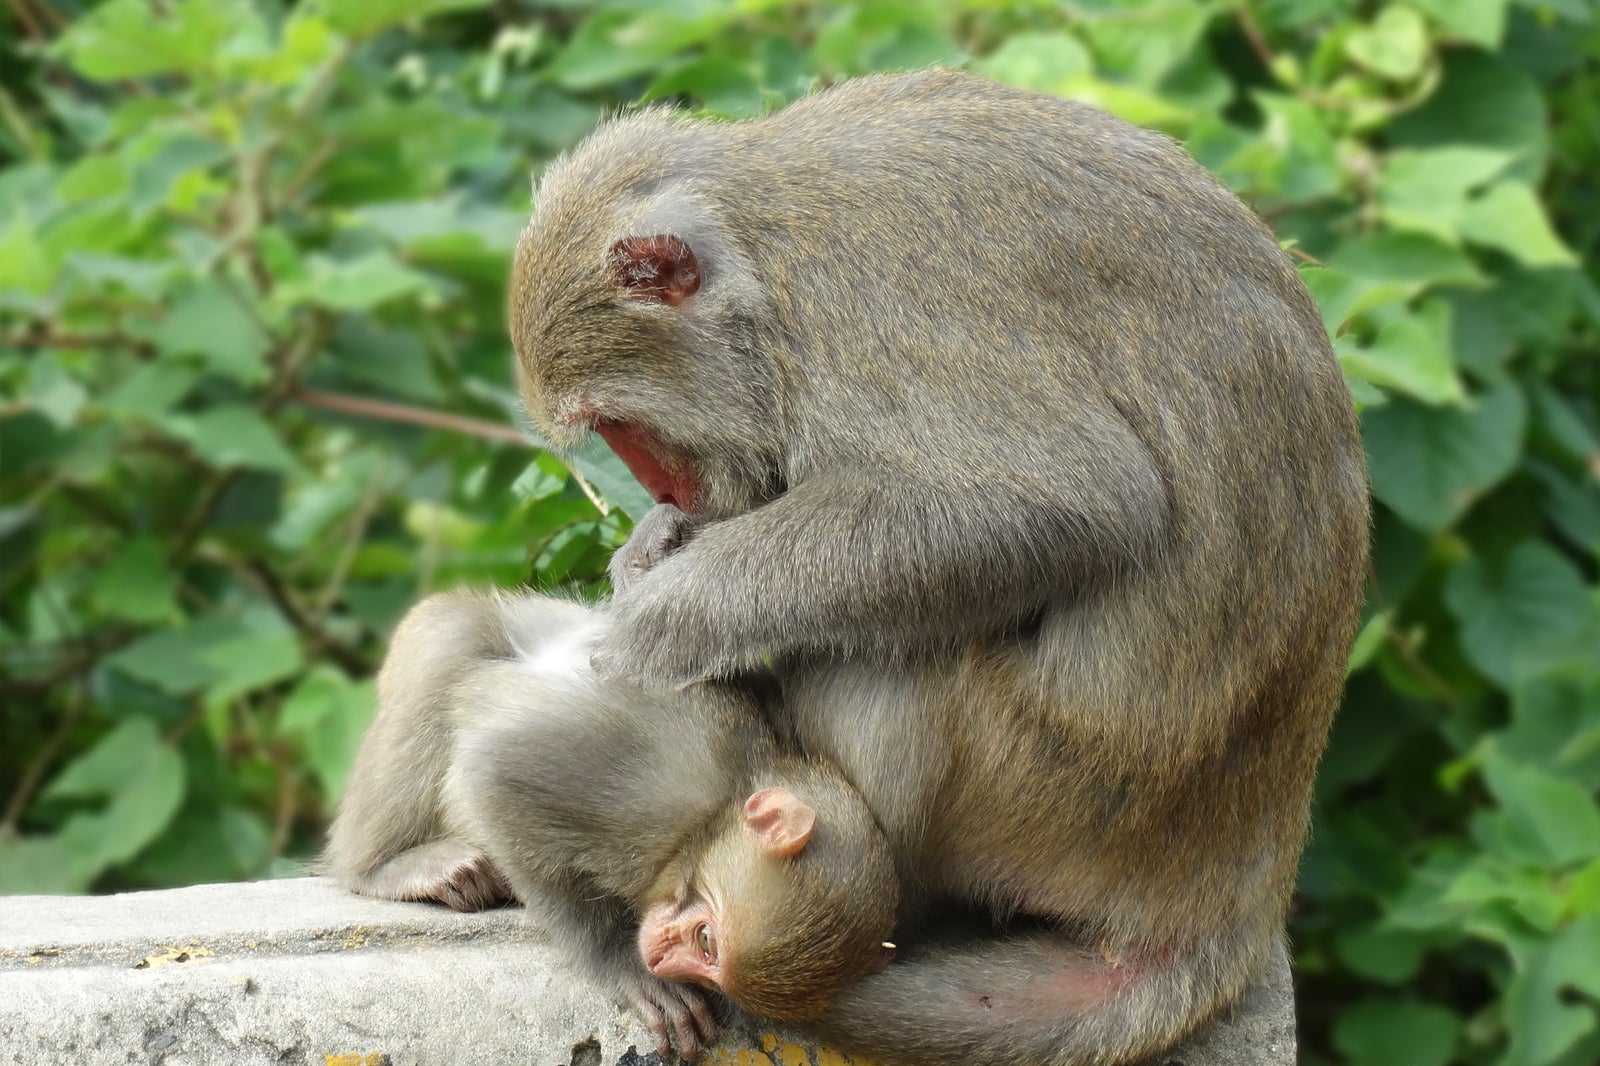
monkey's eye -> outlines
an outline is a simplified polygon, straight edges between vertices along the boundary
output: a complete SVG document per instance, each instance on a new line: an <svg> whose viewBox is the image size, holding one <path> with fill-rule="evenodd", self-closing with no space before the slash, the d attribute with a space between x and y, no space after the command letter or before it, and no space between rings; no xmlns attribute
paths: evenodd
<svg viewBox="0 0 1600 1066"><path fill-rule="evenodd" d="M696 930L696 942L703 959L707 963L715 962L715 946L708 923L701 923Z"/></svg>

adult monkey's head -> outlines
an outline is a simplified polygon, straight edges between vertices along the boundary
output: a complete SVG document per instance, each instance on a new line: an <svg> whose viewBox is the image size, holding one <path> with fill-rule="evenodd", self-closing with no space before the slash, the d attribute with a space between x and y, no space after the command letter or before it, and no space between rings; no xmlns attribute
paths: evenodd
<svg viewBox="0 0 1600 1066"><path fill-rule="evenodd" d="M672 503L687 514L712 519L742 512L783 490L786 456L781 369L767 359L772 346L762 342L764 295L751 263L706 200L696 196L693 179L663 179L668 160L682 174L680 154L689 150L681 129L663 113L650 112L617 123L547 170L537 193L536 211L518 243L508 311L522 393L529 415L556 448L572 448L596 430L658 503ZM631 148L625 153L607 149L625 136Z"/></svg>
<svg viewBox="0 0 1600 1066"><path fill-rule="evenodd" d="M818 1015L844 986L886 964L893 952L886 940L895 925L899 887L887 844L864 805L849 787L813 776L795 785L807 799L782 786L763 788L750 796L740 811L711 829L702 847L687 849L685 863L663 876L654 901L646 905L638 940L642 961L656 976L720 990L750 1014L781 1020L801 1020Z"/></svg>

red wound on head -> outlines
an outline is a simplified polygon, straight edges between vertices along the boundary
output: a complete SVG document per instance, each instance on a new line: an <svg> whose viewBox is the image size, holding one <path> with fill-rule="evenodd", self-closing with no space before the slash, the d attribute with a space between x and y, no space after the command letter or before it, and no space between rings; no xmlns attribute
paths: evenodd
<svg viewBox="0 0 1600 1066"><path fill-rule="evenodd" d="M698 290L702 274L694 251L681 238L669 235L623 237L613 244L607 256L606 263L609 284L629 298L657 302L676 307Z"/></svg>

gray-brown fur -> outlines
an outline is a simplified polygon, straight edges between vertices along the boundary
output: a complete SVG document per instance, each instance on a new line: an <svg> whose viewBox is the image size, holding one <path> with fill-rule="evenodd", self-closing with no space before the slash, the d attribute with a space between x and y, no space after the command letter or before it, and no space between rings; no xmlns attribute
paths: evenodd
<svg viewBox="0 0 1600 1066"><path fill-rule="evenodd" d="M1337 701L1359 604L1368 523L1363 462L1350 401L1316 308L1266 226L1172 142L1087 107L944 71L850 81L762 119L718 126L653 111L612 122L547 173L519 250L509 313L529 412L555 442L575 443L595 416L637 424L696 465L703 494L694 537L618 596L599 662L647 685L736 676L771 657L783 684L782 711L795 740L851 777L896 847L909 904L899 960L847 990L817 1026L847 1050L914 1063L1121 1064L1166 1047L1239 992L1281 928L1305 833L1312 778ZM681 308L624 298L603 269L615 240L657 234L680 236L697 254L704 281ZM980 935L937 949L951 902L1020 924L1015 935Z"/></svg>
<svg viewBox="0 0 1600 1066"><path fill-rule="evenodd" d="M605 627L604 615L585 606L530 594L446 593L419 603L399 626L379 678L379 709L361 747L323 859L323 870L355 892L395 899L434 899L467 911L513 897L529 905L551 938L596 979L614 988L640 1012L661 1043L691 1053L717 1031L713 1001L697 988L665 982L647 971L635 944L641 910L653 901L682 892L714 893L742 911L735 944L758 954L768 942L790 946L791 964L819 1005L874 962L896 914L897 892L886 843L860 798L832 766L784 756L759 708L744 693L711 684L687 692L647 693L626 681L596 677L588 664L588 643ZM729 883L756 883L742 865L738 810L750 793L781 784L818 810L818 831L801 856L763 874L763 899L745 901Z"/></svg>

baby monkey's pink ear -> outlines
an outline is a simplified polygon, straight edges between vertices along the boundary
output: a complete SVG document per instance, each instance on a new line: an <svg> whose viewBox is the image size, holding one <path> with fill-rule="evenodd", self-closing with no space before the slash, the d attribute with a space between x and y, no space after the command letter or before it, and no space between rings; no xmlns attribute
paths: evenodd
<svg viewBox="0 0 1600 1066"><path fill-rule="evenodd" d="M606 258L608 283L628 298L677 306L697 291L701 282L701 272L696 255L685 241L674 235L625 236L613 244Z"/></svg>
<svg viewBox="0 0 1600 1066"><path fill-rule="evenodd" d="M745 828L753 834L762 853L773 858L791 858L803 851L809 841L815 822L815 811L785 788L775 787L756 792L747 799L743 809Z"/></svg>

